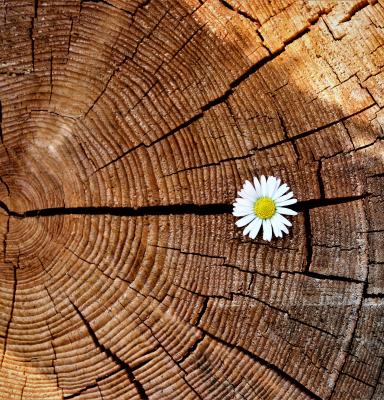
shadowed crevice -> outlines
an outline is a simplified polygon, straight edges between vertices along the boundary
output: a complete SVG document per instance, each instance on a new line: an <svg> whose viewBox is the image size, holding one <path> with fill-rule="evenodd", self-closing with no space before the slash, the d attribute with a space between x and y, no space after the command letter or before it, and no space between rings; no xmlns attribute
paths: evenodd
<svg viewBox="0 0 384 400"><path fill-rule="evenodd" d="M264 146L251 148L249 153L240 156L224 158L218 161L185 168L184 168L163 176L167 177L178 174L182 172L214 166L216 166L228 162L240 160L249 158L260 152L274 148L289 143L291 144L298 159L302 157L301 156L296 144L299 140L310 136L347 120L366 111L375 106L375 104L371 104L351 114L345 116L313 129L297 134L294 136L289 136L288 128L285 125L284 138L275 142L268 144ZM139 147L145 146L142 143L124 153L120 156L101 167L93 173L93 174L122 158ZM149 147L158 142L166 138L165 135L145 147ZM166 136L172 135L180 129L176 128L171 132L169 132ZM282 117L280 116L279 120L283 130L284 128ZM366 146L351 151L361 150L362 148L371 146L374 143L371 143ZM198 115L193 118L200 119L203 114ZM232 111L230 111L231 115L234 120L236 119ZM224 99L224 103L228 106L229 103ZM320 176L318 175L320 186L321 184ZM317 160L320 163L319 168L321 167L321 160ZM190 125L190 120L185 124ZM240 131L242 130L238 127ZM344 153L348 154L349 152Z"/></svg>
<svg viewBox="0 0 384 400"><path fill-rule="evenodd" d="M255 362L262 365L276 373L279 376L284 379L304 393L312 400L322 400L319 396L314 393L303 384L275 365L260 357L251 352L243 347L229 343L207 331L205 329L199 328L205 335L209 337L213 340L218 342L224 346L231 349L236 349L247 356Z"/></svg>
<svg viewBox="0 0 384 400"><path fill-rule="evenodd" d="M305 234L306 240L306 262L305 271L309 271L312 263L313 251L313 245L312 240L313 236L312 233L310 217L310 213L308 209L307 209L303 211L304 217Z"/></svg>
<svg viewBox="0 0 384 400"><path fill-rule="evenodd" d="M206 204L201 205L195 204L184 204L166 205L148 206L135 208L131 207L109 207L105 206L95 207L58 207L30 210L20 213L10 210L4 202L0 201L0 208L4 210L9 216L24 219L22 218L44 217L66 215L101 215L124 216L143 216L166 215L216 215L231 214L233 210L233 205L228 203ZM370 195L369 193L358 196L319 199L306 200L299 202L289 207L298 212L303 212L306 210L334 205L347 203L364 199Z"/></svg>
<svg viewBox="0 0 384 400"><path fill-rule="evenodd" d="M2 124L2 104L0 100L0 139L1 143L3 143L3 139Z"/></svg>
<svg viewBox="0 0 384 400"><path fill-rule="evenodd" d="M76 305L71 301L70 302L78 315L85 326L96 347L110 358L114 363L122 368L126 372L128 377L130 381L135 387L142 400L147 400L149 399L142 384L137 380L133 372L133 370L126 362L121 359L109 349L100 343L95 333L90 324L83 315ZM67 396L66 399L71 398Z"/></svg>
<svg viewBox="0 0 384 400"><path fill-rule="evenodd" d="M16 302L17 279L17 274L16 267L13 267L13 284L12 301L9 319L7 323L7 324L4 337L4 345L3 354L1 359L0 368L2 367L5 355L7 351L7 347L9 331L11 323L13 318L15 302Z"/></svg>
<svg viewBox="0 0 384 400"><path fill-rule="evenodd" d="M220 0L220 3L225 7L236 13L237 13L247 19L253 23L254 23L259 27L261 26L261 22L259 20L248 13L232 6L231 4L224 0Z"/></svg>
<svg viewBox="0 0 384 400"><path fill-rule="evenodd" d="M357 4L352 7L352 8L346 16L342 19L341 19L339 23L343 23L351 20L353 16L363 9L364 8L368 6L372 6L376 4L378 1L379 0L375 0L367 1L369 0L365 0L363 1L357 2Z"/></svg>
<svg viewBox="0 0 384 400"><path fill-rule="evenodd" d="M75 398L81 395L85 392L91 389L98 387L98 384L96 383L94 384L88 385L76 392L70 395L64 395L63 398L65 400L67 400Z"/></svg>
<svg viewBox="0 0 384 400"><path fill-rule="evenodd" d="M322 15L327 13L326 11L319 13L317 17L309 21L309 25L285 41L283 47L271 53L269 49L262 44L269 54L258 61L241 74L229 84L229 88L224 93L200 107L201 111L191 117L179 125L169 131L149 144L141 143L126 151L119 156L99 168L96 172L123 158L140 147L150 147L164 140L178 132L189 127L190 125L203 118L206 112L216 106L226 102L236 89L242 83L263 67L284 53L286 47L302 37L310 31L310 27L316 24ZM265 149L285 142L294 140L294 138L285 138L284 140L278 143L262 148ZM250 15L238 12L246 18L250 19ZM221 1L222 4L228 8L228 3ZM142 8L150 1L146 1L140 8ZM314 129L311 133L318 131ZM321 126L318 130L324 129ZM107 88L110 78L106 86Z"/></svg>

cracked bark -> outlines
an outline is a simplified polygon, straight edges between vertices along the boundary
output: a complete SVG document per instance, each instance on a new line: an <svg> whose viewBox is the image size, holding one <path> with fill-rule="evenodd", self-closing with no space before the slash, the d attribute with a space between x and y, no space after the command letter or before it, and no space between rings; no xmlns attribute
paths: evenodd
<svg viewBox="0 0 384 400"><path fill-rule="evenodd" d="M380 29L384 22L382 4L375 1L327 2L293 1L283 5L229 0L187 1L140 0L127 3L119 0L69 1L64 4L34 1L27 5L22 2L7 3L0 11L6 14L0 34L5 45L0 57L0 222L3 262L0 266L0 302L4 305L0 336L1 360L0 399L82 398L145 399L323 399L377 399L384 396L381 374L383 296L380 281L384 255L380 247L384 227L379 205L383 195L382 48ZM260 174L278 176L291 187L299 201L292 208L298 212L288 236L269 243L244 237L234 224L232 204L244 180Z"/></svg>

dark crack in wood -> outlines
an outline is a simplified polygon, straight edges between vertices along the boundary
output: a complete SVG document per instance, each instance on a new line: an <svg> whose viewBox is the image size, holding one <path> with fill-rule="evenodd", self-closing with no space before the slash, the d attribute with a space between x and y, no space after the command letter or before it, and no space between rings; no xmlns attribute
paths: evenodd
<svg viewBox="0 0 384 400"><path fill-rule="evenodd" d="M4 337L4 348L0 365L0 369L2 367L4 359L7 349L8 338L10 326L13 318L14 309L16 297L17 283L17 269L14 265L13 268L13 289L12 302L11 306L10 315L7 324Z"/></svg>
<svg viewBox="0 0 384 400"><path fill-rule="evenodd" d="M304 215L304 222L306 241L306 262L305 271L309 271L311 266L313 253L312 240L312 233L311 226L310 213L308 209L307 209L303 211Z"/></svg>
<svg viewBox="0 0 384 400"><path fill-rule="evenodd" d="M219 0L221 4L230 10L242 16L248 20L255 24L259 27L261 26L261 24L259 20L248 13L242 10L239 9L241 8L234 7L226 1L224 0Z"/></svg>
<svg viewBox="0 0 384 400"><path fill-rule="evenodd" d="M340 378L343 374L343 370L347 362L348 358L351 353L352 348L355 337L359 319L364 299L363 294L364 289L362 287L362 294L361 292L360 302L356 312L356 317L354 321L354 325L352 329L351 337L348 343L344 352L345 356L343 363L335 380L334 383L329 399L332 399L336 389L338 382Z"/></svg>
<svg viewBox="0 0 384 400"><path fill-rule="evenodd" d="M262 358L258 356L241 346L235 345L229 343L209 332L205 330L200 328L207 336L223 345L224 346L231 349L236 349L251 359L255 362L264 366L274 372L279 376L287 381L302 392L307 395L310 399L315 400L322 400L318 395L313 392L300 382L281 369L275 365Z"/></svg>
<svg viewBox="0 0 384 400"><path fill-rule="evenodd" d="M78 315L86 328L96 347L110 358L114 363L122 368L126 373L130 381L135 387L142 400L148 400L149 398L145 391L143 385L136 378L130 365L121 359L109 349L100 343L95 333L90 324L76 305L70 300L69 300Z"/></svg>
<svg viewBox="0 0 384 400"><path fill-rule="evenodd" d="M147 206L135 208L131 207L109 207L105 206L95 207L58 207L30 210L20 213L10 210L4 202L0 201L0 207L10 216L16 218L24 218L45 217L65 215L96 215L129 216L137 216L174 215L213 215L232 214L233 208L232 204L225 203L205 204L201 205L195 204L181 204L167 205ZM313 199L299 202L290 207L296 211L301 212L306 210L334 205L347 203L363 199L371 195L367 193L359 196L318 199Z"/></svg>
<svg viewBox="0 0 384 400"><path fill-rule="evenodd" d="M3 142L3 138L2 123L2 103L0 99L0 140L2 144Z"/></svg>
<svg viewBox="0 0 384 400"><path fill-rule="evenodd" d="M234 93L234 91L239 85L264 66L278 57L285 51L286 47L303 36L311 30L307 26L305 29L284 42L284 47L268 55L254 64L232 82L229 84L229 88L221 95L201 107L201 111L168 132L159 138L148 144L141 143L128 150L98 169L100 170L119 160L140 147L150 147L166 139L179 131L188 127L195 122L203 118L204 114L212 108L227 101L230 96ZM266 147L265 145L264 149L293 140L290 138ZM308 134L316 132L318 130L324 129L329 126L325 125L324 126L308 132ZM319 21L320 16L314 19L310 22L310 26L314 25ZM93 104L86 114L93 108L94 104ZM344 118L346 119L353 115L351 115ZM335 122L328 125L332 126ZM109 78L106 87L110 80ZM358 112L364 111L363 109Z"/></svg>
<svg viewBox="0 0 384 400"><path fill-rule="evenodd" d="M351 20L353 16L363 9L368 6L372 6L378 2L378 0L363 0L365 1L360 1L355 4L344 18L340 20L340 23L343 23Z"/></svg>

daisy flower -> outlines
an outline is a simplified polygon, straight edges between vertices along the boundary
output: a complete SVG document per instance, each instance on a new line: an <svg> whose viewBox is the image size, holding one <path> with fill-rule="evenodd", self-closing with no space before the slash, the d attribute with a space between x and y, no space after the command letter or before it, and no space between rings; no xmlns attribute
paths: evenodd
<svg viewBox="0 0 384 400"><path fill-rule="evenodd" d="M272 176L261 176L260 180L255 177L253 179L253 185L250 181L246 180L242 189L238 194L239 195L234 204L233 215L237 217L243 217L235 222L238 227L246 226L242 234L247 235L252 239L255 239L261 227L263 228L263 239L269 241L272 239L272 232L277 237L282 237L282 232L288 233L287 227L293 225L282 215L297 215L297 212L285 207L297 202L297 199L293 198L293 193L285 183L281 185L281 180Z"/></svg>

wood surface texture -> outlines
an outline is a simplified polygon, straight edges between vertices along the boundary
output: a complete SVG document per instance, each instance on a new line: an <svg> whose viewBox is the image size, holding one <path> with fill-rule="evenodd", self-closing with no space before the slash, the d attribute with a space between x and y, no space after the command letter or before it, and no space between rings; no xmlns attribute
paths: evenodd
<svg viewBox="0 0 384 400"><path fill-rule="evenodd" d="M0 400L128 399L133 400L231 400L237 399L318 400L384 400L384 0L0 0L0 283ZM278 176L291 187L299 201L289 236L268 242L247 239L235 225L231 206L245 179L263 174Z"/></svg>

